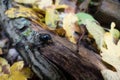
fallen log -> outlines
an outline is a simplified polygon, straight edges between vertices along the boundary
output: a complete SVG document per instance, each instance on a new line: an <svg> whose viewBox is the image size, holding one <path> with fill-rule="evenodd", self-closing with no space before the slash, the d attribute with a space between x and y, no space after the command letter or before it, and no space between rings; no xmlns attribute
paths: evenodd
<svg viewBox="0 0 120 80"><path fill-rule="evenodd" d="M85 46L80 46L79 51L79 53L76 52L77 46L66 39L64 38L62 38L46 30L45 30L39 26L37 26L37 27L39 34L44 34L42 33L49 34L52 38L52 44L45 45L44 47L32 46L35 43L31 44L30 44L31 42L22 35L20 34L18 29L16 29L14 22L17 19L10 19L5 16L4 12L12 6L10 2L12 1L10 0L1 0L0 3L0 23L3 28L8 35L9 39L11 40L18 51L23 58L26 63L30 65L32 69L35 73L41 80L103 80L100 71L101 70L106 67L102 64L102 63L99 55L85 48L83 47ZM22 22L19 22L19 24L22 24ZM34 34L35 37L38 34ZM28 21L27 18L26 21ZM31 23L32 25L32 22Z"/></svg>

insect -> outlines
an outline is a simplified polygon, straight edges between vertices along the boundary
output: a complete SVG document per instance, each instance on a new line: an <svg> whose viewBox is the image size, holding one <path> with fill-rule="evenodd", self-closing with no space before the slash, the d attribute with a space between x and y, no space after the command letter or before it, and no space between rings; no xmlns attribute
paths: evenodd
<svg viewBox="0 0 120 80"><path fill-rule="evenodd" d="M39 35L39 39L42 45L43 45L47 44L52 43L52 38L49 34L43 33Z"/></svg>
<svg viewBox="0 0 120 80"><path fill-rule="evenodd" d="M15 42L19 42L19 41L23 40L23 38L30 44L36 46L37 47L44 46L52 42L52 39L50 35L46 33L41 33L32 29L31 26L34 26L30 24L32 23L30 21L25 19L26 18L19 18L21 19L16 19L16 22L13 24L15 24L16 32L17 33L20 35L20 38L17 39L20 39ZM21 24L18 23L21 22Z"/></svg>

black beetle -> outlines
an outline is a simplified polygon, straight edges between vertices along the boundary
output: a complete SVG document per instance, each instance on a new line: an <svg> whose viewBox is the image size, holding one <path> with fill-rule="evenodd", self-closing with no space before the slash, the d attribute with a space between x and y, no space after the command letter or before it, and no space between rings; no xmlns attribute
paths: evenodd
<svg viewBox="0 0 120 80"><path fill-rule="evenodd" d="M42 45L51 43L52 42L52 38L49 34L43 33L41 35L40 33L39 39Z"/></svg>

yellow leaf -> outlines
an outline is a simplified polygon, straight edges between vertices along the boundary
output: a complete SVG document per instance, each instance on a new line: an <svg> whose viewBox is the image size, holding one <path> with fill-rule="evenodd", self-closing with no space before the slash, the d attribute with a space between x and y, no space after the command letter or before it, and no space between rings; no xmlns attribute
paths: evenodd
<svg viewBox="0 0 120 80"><path fill-rule="evenodd" d="M18 5L18 7L16 8L11 8L4 13L10 18L16 18L23 17L31 19L41 20L39 18L43 18L42 14L40 17L40 14L38 18L38 16L35 11L31 8L29 8L22 6Z"/></svg>
<svg viewBox="0 0 120 80"><path fill-rule="evenodd" d="M10 73L10 66L7 61L8 60L4 60L6 59L0 57L0 75L1 73L8 74Z"/></svg>
<svg viewBox="0 0 120 80"><path fill-rule="evenodd" d="M15 2L27 4L33 4L38 1L40 0L14 0Z"/></svg>
<svg viewBox="0 0 120 80"><path fill-rule="evenodd" d="M115 71L114 71L107 69L101 71L102 74L105 80L120 80L120 39L116 45L114 42L114 38L111 32L106 32L108 33L105 33L104 37L104 41L106 45L106 47L102 47L101 49L102 53L101 54L103 62L104 61L112 66L117 70Z"/></svg>
<svg viewBox="0 0 120 80"><path fill-rule="evenodd" d="M66 32L66 36L71 42L76 43L77 42L75 36L75 31L76 25L75 24L78 20L78 19L74 13L69 13L64 17L63 22L63 28Z"/></svg>
<svg viewBox="0 0 120 80"><path fill-rule="evenodd" d="M24 64L24 62L22 61L21 61L14 63L11 67L10 69L11 73L12 74L3 74L0 76L0 80L28 80L26 79L32 77L32 73L30 69L27 67L28 68L23 68Z"/></svg>
<svg viewBox="0 0 120 80"><path fill-rule="evenodd" d="M120 46L119 48L120 45L116 44L113 42L113 38L111 34L110 33L106 33L104 39L106 46L107 44L107 49L103 47L101 50L102 50L101 56L102 54L102 59L109 64L115 67L115 69L118 65L120 68L120 58L119 60L120 54Z"/></svg>
<svg viewBox="0 0 120 80"><path fill-rule="evenodd" d="M0 80L10 80L8 79L9 75L7 74L2 75L0 76Z"/></svg>
<svg viewBox="0 0 120 80"><path fill-rule="evenodd" d="M55 33L62 37L66 36L65 35L65 30L63 28L59 28L55 30ZM53 30L53 32L54 32L54 31Z"/></svg>
<svg viewBox="0 0 120 80"><path fill-rule="evenodd" d="M51 0L41 0L35 3L37 4L39 9L45 9L50 6L52 6L53 1Z"/></svg>
<svg viewBox="0 0 120 80"><path fill-rule="evenodd" d="M58 11L53 8L47 8L46 11L45 19L45 23L46 23L50 30L55 30L57 26L57 21L59 20L59 16Z"/></svg>
<svg viewBox="0 0 120 80"><path fill-rule="evenodd" d="M33 75L32 70L31 72L30 68L26 67L27 68L23 68L21 71L22 74L27 78L31 78Z"/></svg>
<svg viewBox="0 0 120 80"><path fill-rule="evenodd" d="M27 18L28 17L37 17L34 13L34 11L32 9L21 6L18 7L20 8L11 8L4 13L10 18L14 18L23 17Z"/></svg>
<svg viewBox="0 0 120 80"><path fill-rule="evenodd" d="M1 57L0 58L0 66L8 65L8 64L7 60Z"/></svg>
<svg viewBox="0 0 120 80"><path fill-rule="evenodd" d="M67 8L68 8L68 5L62 4L61 6L60 1L62 0L55 0L55 8L57 9L59 9L64 8L62 9Z"/></svg>
<svg viewBox="0 0 120 80"><path fill-rule="evenodd" d="M18 71L22 70L23 66L24 66L24 62L22 61L18 61L20 62L16 62L11 66L10 70L12 74L13 73L16 71Z"/></svg>
<svg viewBox="0 0 120 80"><path fill-rule="evenodd" d="M105 31L104 30L92 16L92 15L82 12L80 12L76 14L79 20L78 22L80 25L83 24L85 25L87 30L88 30L89 34L93 36L92 37L96 40L95 41L98 47L98 49L102 49L101 48L103 45L103 38Z"/></svg>
<svg viewBox="0 0 120 80"><path fill-rule="evenodd" d="M105 32L103 28L94 21L90 20L91 19L86 19L84 22L88 31L90 35L92 35L95 40L96 43L99 49L102 49L100 48L104 45L103 41L103 37Z"/></svg>
<svg viewBox="0 0 120 80"><path fill-rule="evenodd" d="M69 7L66 5L58 5L57 4L56 9L64 9Z"/></svg>
<svg viewBox="0 0 120 80"><path fill-rule="evenodd" d="M44 14L44 11L43 10L40 10L38 11L38 9L33 9L33 8L24 7L25 6L17 5L17 8L15 7L15 8L11 8L5 12L5 13L9 18L19 18L22 17L29 19L33 22L41 26L41 27L43 27L43 28L47 28L46 25L42 21L44 21L44 16L42 14ZM43 13L41 14L41 13Z"/></svg>
<svg viewBox="0 0 120 80"><path fill-rule="evenodd" d="M117 74L117 73L107 69L103 70L101 72L104 79L105 80L120 80L120 74Z"/></svg>
<svg viewBox="0 0 120 80"><path fill-rule="evenodd" d="M110 34L111 33L113 37L114 38L118 40L120 36L120 32L116 29L115 28L116 25L113 21L111 24Z"/></svg>
<svg viewBox="0 0 120 80"><path fill-rule="evenodd" d="M15 72L11 74L11 76L7 79L12 80L27 80L27 77L23 75L25 74L23 74L19 71L15 71Z"/></svg>
<svg viewBox="0 0 120 80"><path fill-rule="evenodd" d="M7 61L8 60L4 60L6 59L0 57L0 80L9 80L7 79L8 77L9 72L10 74L10 66Z"/></svg>
<svg viewBox="0 0 120 80"><path fill-rule="evenodd" d="M11 70L12 78L15 78L16 79L16 76L18 76L18 77L21 76L21 78L20 79L22 80L26 80L28 78L32 77L32 73L31 70L28 67L25 68L23 67L24 66L24 62L22 61L17 62L12 65L10 69ZM21 78L22 78L22 79Z"/></svg>

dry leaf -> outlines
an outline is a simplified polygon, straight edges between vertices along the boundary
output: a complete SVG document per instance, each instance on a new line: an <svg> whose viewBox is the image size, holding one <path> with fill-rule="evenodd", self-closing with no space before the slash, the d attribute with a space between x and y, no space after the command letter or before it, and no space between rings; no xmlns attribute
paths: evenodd
<svg viewBox="0 0 120 80"><path fill-rule="evenodd" d="M30 69L28 68L23 68L24 64L24 62L22 61L20 61L15 63L10 67L10 72L12 73L8 74L3 74L0 76L0 80L17 80L15 79L20 80L28 80L26 79L32 77L32 73Z"/></svg>
<svg viewBox="0 0 120 80"><path fill-rule="evenodd" d="M26 78L31 78L33 75L32 70L31 72L30 68L26 67L22 69L21 72Z"/></svg>
<svg viewBox="0 0 120 80"><path fill-rule="evenodd" d="M59 28L54 31L54 32L60 36L64 37L65 35L65 30L63 28Z"/></svg>
<svg viewBox="0 0 120 80"><path fill-rule="evenodd" d="M40 10L41 9L46 9L48 7L53 5L53 1L51 0L14 0L15 2L20 3L26 4L30 4L34 7Z"/></svg>
<svg viewBox="0 0 120 80"><path fill-rule="evenodd" d="M38 19L38 17L42 17L40 18L44 17L42 15L40 16L41 15L38 16L35 11L31 8L23 7L25 6L18 5L18 7L16 8L11 8L4 13L10 18L16 18L23 17L33 19Z"/></svg>
<svg viewBox="0 0 120 80"><path fill-rule="evenodd" d="M24 62L22 61L20 61L15 63L11 66L10 71L11 69L11 74L10 79L14 80L18 79L16 80L27 80L27 78L30 78L32 74L31 70L28 68L23 68L24 64Z"/></svg>
<svg viewBox="0 0 120 80"><path fill-rule="evenodd" d="M0 80L11 80L7 78L10 76L8 74L5 74L1 76L0 74Z"/></svg>
<svg viewBox="0 0 120 80"><path fill-rule="evenodd" d="M106 47L102 47L101 49L102 53L101 54L103 62L104 61L112 66L117 70L115 71L114 71L107 69L109 70L106 69L101 71L102 74L105 80L120 80L120 39L116 45L114 42L114 38L112 34L113 33L105 33L104 37L104 41L106 45Z"/></svg>
<svg viewBox="0 0 120 80"><path fill-rule="evenodd" d="M57 22L59 19L59 15L58 11L52 8L47 8L46 11L45 19L45 23L46 23L50 30L55 30L57 26Z"/></svg>
<svg viewBox="0 0 120 80"><path fill-rule="evenodd" d="M98 23L91 15L86 13L81 12L76 14L79 20L78 22L79 24L83 24L87 26L86 27L90 35L92 35L95 40L97 45L99 49L102 47L103 43L103 37L105 32L103 28L98 24L96 23Z"/></svg>
<svg viewBox="0 0 120 80"><path fill-rule="evenodd" d="M20 80L27 80L27 77L23 75L25 74L22 74L20 71L16 71L7 79L13 80L17 80L15 79Z"/></svg>
<svg viewBox="0 0 120 80"><path fill-rule="evenodd" d="M111 24L110 34L111 33L115 40L118 40L120 36L120 34L119 30L115 29L116 24L113 22Z"/></svg>
<svg viewBox="0 0 120 80"><path fill-rule="evenodd" d="M59 9L64 8L62 9L69 7L66 5L59 5L60 0L56 0L54 5L50 6L51 7L46 8L45 23L46 23L50 30L55 30L58 25L58 21L60 21L60 16L58 15L60 15L58 11L56 10Z"/></svg>
<svg viewBox="0 0 120 80"><path fill-rule="evenodd" d="M53 5L55 8L56 9L61 9L62 8L63 9L68 8L68 5L62 4L60 4L61 0L55 0L55 4Z"/></svg>
<svg viewBox="0 0 120 80"><path fill-rule="evenodd" d="M120 75L113 71L106 69L104 70L101 71L101 72L104 79L105 80L120 80Z"/></svg>
<svg viewBox="0 0 120 80"><path fill-rule="evenodd" d="M10 65L8 63L6 59L5 61L5 59L0 57L0 76L4 74L9 74L10 72Z"/></svg>
<svg viewBox="0 0 120 80"><path fill-rule="evenodd" d="M40 11L39 11L35 9L26 7L19 5L17 5L17 8L11 8L4 13L10 18L19 18L23 17L29 19L33 22L44 28L48 28L46 26L42 21L44 21L44 17L40 12L44 13L43 12L43 9L42 12L39 8Z"/></svg>
<svg viewBox="0 0 120 80"><path fill-rule="evenodd" d="M24 66L24 62L22 61L21 61L14 63L10 68L11 72L15 73L13 72L17 71L22 70L23 66Z"/></svg>
<svg viewBox="0 0 120 80"><path fill-rule="evenodd" d="M15 2L20 3L29 4L33 4L38 1L40 0L14 0Z"/></svg>
<svg viewBox="0 0 120 80"><path fill-rule="evenodd" d="M8 65L8 64L7 60L3 59L5 58L0 57L0 66Z"/></svg>
<svg viewBox="0 0 120 80"><path fill-rule="evenodd" d="M35 3L37 4L39 9L45 9L50 6L52 6L53 2L52 0L41 0L38 2Z"/></svg>
<svg viewBox="0 0 120 80"><path fill-rule="evenodd" d="M77 16L73 13L67 13L69 14L65 16L63 20L63 28L66 32L66 36L71 42L76 43L77 42L75 37L75 33L76 29L75 30L76 26L75 24L78 20Z"/></svg>

